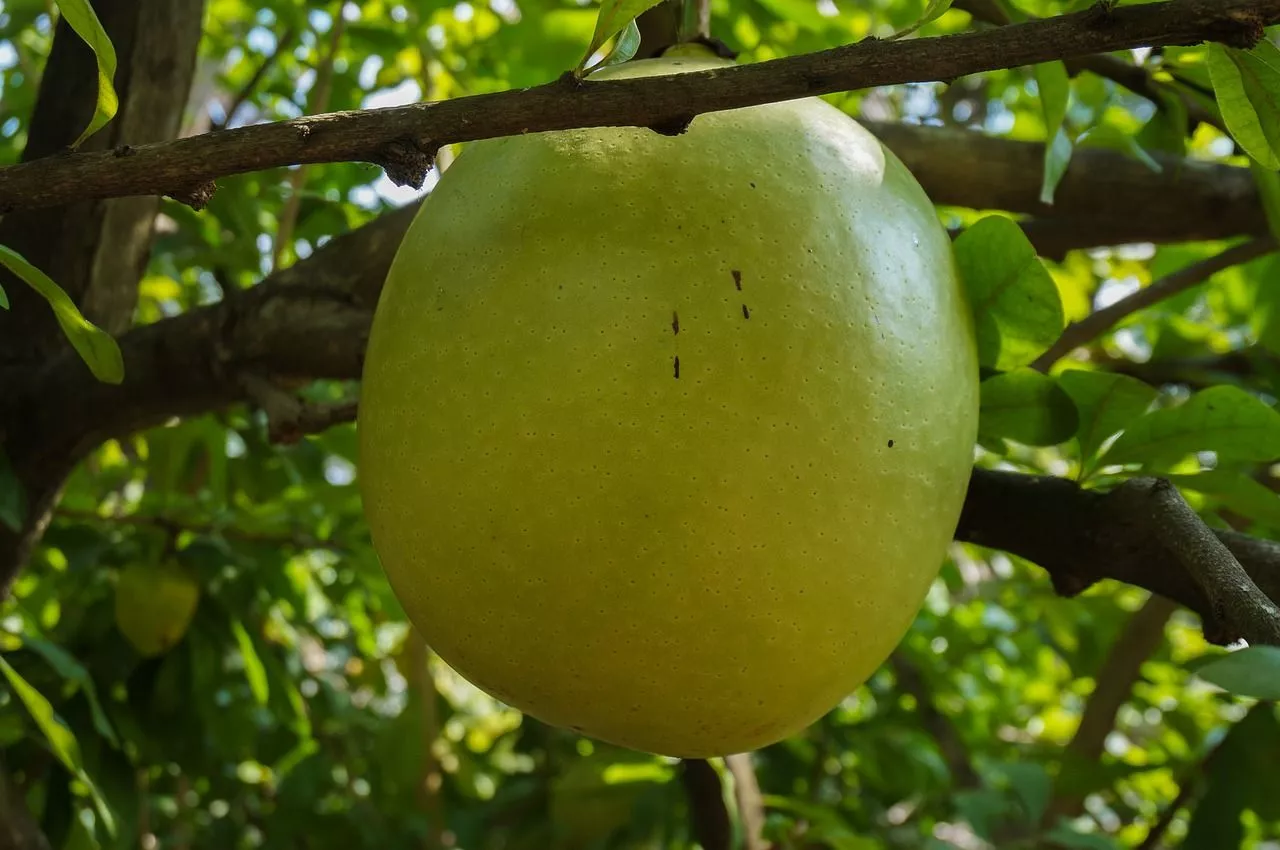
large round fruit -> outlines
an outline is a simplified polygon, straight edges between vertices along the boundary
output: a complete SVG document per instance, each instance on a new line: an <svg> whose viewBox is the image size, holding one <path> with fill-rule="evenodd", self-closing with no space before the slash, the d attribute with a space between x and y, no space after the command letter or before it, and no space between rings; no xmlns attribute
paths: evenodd
<svg viewBox="0 0 1280 850"><path fill-rule="evenodd" d="M899 161L855 121L824 101L809 99L699 116L682 136L623 127L532 134L475 143L447 170L402 241L380 298L367 350L360 415L360 484L376 550L394 591L430 646L479 688L536 718L634 749L687 758L752 750L805 728L868 678L903 637L944 559L965 495L976 434L978 370L972 324L945 232L923 190ZM724 59L684 56L616 65L598 77L637 76L721 67Z"/></svg>
<svg viewBox="0 0 1280 850"><path fill-rule="evenodd" d="M182 639L190 625L200 598L200 585L193 575L177 564L156 565L138 563L124 568L119 575L115 591L114 611L117 627L142 656L157 656L169 650Z"/></svg>

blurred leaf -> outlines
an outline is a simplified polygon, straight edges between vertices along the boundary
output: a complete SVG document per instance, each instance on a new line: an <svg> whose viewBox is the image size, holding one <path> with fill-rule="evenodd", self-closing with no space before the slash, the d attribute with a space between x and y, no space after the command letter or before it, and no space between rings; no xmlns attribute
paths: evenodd
<svg viewBox="0 0 1280 850"><path fill-rule="evenodd" d="M1051 840L1055 846L1077 850L1117 850L1120 846L1115 840L1104 835L1096 833L1086 833L1075 831L1068 825L1063 823L1044 833L1044 837Z"/></svg>
<svg viewBox="0 0 1280 850"><path fill-rule="evenodd" d="M1142 146L1138 138L1112 125L1105 124L1094 126L1080 135L1076 141L1077 147L1104 147L1137 159L1154 172L1159 173L1163 171L1162 167Z"/></svg>
<svg viewBox="0 0 1280 850"><path fill-rule="evenodd" d="M73 733L56 713L47 699L21 677L1 655L0 669L5 675L14 691L22 701L45 737L53 753L67 770L88 788L103 824L111 835L115 835L115 821L107 803L85 771L82 761L80 747Z"/></svg>
<svg viewBox="0 0 1280 850"><path fill-rule="evenodd" d="M1036 64L1034 68L1046 127L1047 136L1040 199L1043 204L1052 204L1055 191L1069 164L1074 147L1064 124L1070 96L1070 77L1064 63L1059 61Z"/></svg>
<svg viewBox="0 0 1280 850"><path fill-rule="evenodd" d="M1056 340L1063 330L1065 319L1061 299L1056 285L1021 228L1006 216L992 215L984 218L969 227L954 240L954 250L960 275L968 294L975 323L981 365L1001 371L1009 371L1030 364Z"/></svg>
<svg viewBox="0 0 1280 850"><path fill-rule="evenodd" d="M1066 395L1053 379L1032 369L1021 369L1017 371L995 375L981 382L979 433L989 439L1007 438L1029 446L1055 445L1071 438L1078 426L1077 413L1070 397Z"/></svg>
<svg viewBox="0 0 1280 850"><path fill-rule="evenodd" d="M636 20L631 20L619 35L608 56L602 61L601 65L605 66L623 63L632 60L641 44L641 36Z"/></svg>
<svg viewBox="0 0 1280 850"><path fill-rule="evenodd" d="M929 0L928 4L921 17L914 23L890 36L888 40L898 39L915 32L922 27L938 19L951 8L953 0Z"/></svg>
<svg viewBox="0 0 1280 850"><path fill-rule="evenodd" d="M251 638L244 626L238 621L232 621L231 626L243 662L246 678L256 701L263 706L267 704L269 696L269 684L265 669Z"/></svg>
<svg viewBox="0 0 1280 850"><path fill-rule="evenodd" d="M1267 169L1280 170L1280 54L1280 50L1265 40L1252 50L1245 51L1215 43L1208 45L1208 65L1214 90L1224 122L1234 138L1249 155Z"/></svg>
<svg viewBox="0 0 1280 850"><path fill-rule="evenodd" d="M30 635L23 635L22 640L24 645L40 655L65 679L77 685L85 695L90 706L95 729L114 747L118 747L119 743L100 703L96 687L86 668L62 648L46 640Z"/></svg>
<svg viewBox="0 0 1280 850"><path fill-rule="evenodd" d="M58 7L66 21L91 49L96 57L98 80L98 90L94 116L71 147L77 147L109 122L115 115L118 109L118 98L113 84L117 63L115 51L111 41L88 0L57 0Z"/></svg>
<svg viewBox="0 0 1280 850"><path fill-rule="evenodd" d="M1192 813L1186 836L1179 848L1183 850L1218 850L1222 848L1243 846L1244 830L1241 815L1246 809L1259 806L1269 809L1275 805L1274 768L1280 757L1280 725L1277 721L1274 707L1268 703L1259 703L1253 707L1243 719L1233 725L1208 762L1206 789Z"/></svg>
<svg viewBox="0 0 1280 850"><path fill-rule="evenodd" d="M1231 652L1197 669L1196 674L1201 678L1235 695L1262 700L1280 701L1280 647L1260 645L1245 648Z"/></svg>
<svg viewBox="0 0 1280 850"><path fill-rule="evenodd" d="M1 285L0 288L0 308L6 309L10 309L10 303L7 294Z"/></svg>
<svg viewBox="0 0 1280 850"><path fill-rule="evenodd" d="M96 377L102 381L118 385L123 379L123 364L122 355L115 339L83 317L73 301L52 279L8 247L0 245L0 263L38 292L53 308L57 321L72 344Z"/></svg>
<svg viewBox="0 0 1280 850"><path fill-rule="evenodd" d="M1195 452L1214 451L1222 460L1265 461L1280 457L1280 414L1246 391L1229 385L1219 385L1198 392L1189 401L1176 407L1154 410L1131 423L1104 455L1107 464L1133 464L1153 465L1173 462Z"/></svg>
<svg viewBox="0 0 1280 850"><path fill-rule="evenodd" d="M1155 389L1136 379L1122 374L1073 369L1058 374L1058 383L1071 399L1077 409L1079 426L1076 436L1079 441L1082 461L1082 473L1087 473L1098 451L1105 442L1147 411L1158 395Z"/></svg>

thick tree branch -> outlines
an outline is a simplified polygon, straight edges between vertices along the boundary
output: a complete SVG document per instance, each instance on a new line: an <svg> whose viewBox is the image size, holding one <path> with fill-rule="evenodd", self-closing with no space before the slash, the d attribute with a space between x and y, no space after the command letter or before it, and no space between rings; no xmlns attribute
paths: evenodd
<svg viewBox="0 0 1280 850"><path fill-rule="evenodd" d="M1068 479L980 469L975 470L955 538L1015 554L1047 570L1058 592L1073 597L1099 581L1110 579L1141 587L1168 598L1201 615L1207 638L1223 644L1247 636L1252 641L1275 642L1274 631L1280 619L1268 622L1268 612L1280 598L1280 544L1228 530L1210 530L1197 519L1194 523L1161 492L1170 486L1139 478L1110 492L1083 489ZM1223 584L1207 591L1204 582L1206 565ZM1206 559L1187 566L1191 549L1205 549ZM1152 518L1154 500L1168 516Z"/></svg>
<svg viewBox="0 0 1280 850"><path fill-rule="evenodd" d="M1262 36L1264 26L1280 21L1280 0L1169 0L1103 12L1097 8L1066 16L941 37L886 41L869 40L812 54L695 73L650 78L578 82L569 77L534 88L391 108L330 114L209 133L184 139L101 152L62 155L0 169L0 210L44 207L76 199L163 194L198 203L216 177L301 163L364 161L380 164L397 183L421 186L440 145L529 132L592 126L680 127L698 114L834 92L913 82L949 80L985 71L1139 47L1219 41L1240 46L1250 46Z"/></svg>

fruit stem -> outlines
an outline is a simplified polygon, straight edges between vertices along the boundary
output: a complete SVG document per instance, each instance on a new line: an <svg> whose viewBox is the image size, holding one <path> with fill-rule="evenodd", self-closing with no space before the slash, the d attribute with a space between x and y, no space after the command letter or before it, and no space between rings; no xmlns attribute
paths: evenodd
<svg viewBox="0 0 1280 850"><path fill-rule="evenodd" d="M680 42L690 42L709 38L711 31L711 11L710 0L682 0L682 19L678 38Z"/></svg>

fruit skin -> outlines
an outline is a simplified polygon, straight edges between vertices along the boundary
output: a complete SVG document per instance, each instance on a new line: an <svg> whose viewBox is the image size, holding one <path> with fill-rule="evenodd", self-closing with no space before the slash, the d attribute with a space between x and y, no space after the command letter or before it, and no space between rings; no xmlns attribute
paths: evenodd
<svg viewBox="0 0 1280 850"><path fill-rule="evenodd" d="M462 153L424 203L389 271L368 342L361 401L359 481L373 540L392 588L429 645L475 685L532 716L624 747L671 756L704 757L757 749L802 730L866 680L903 637L943 561L967 490L977 426L978 369L972 323L945 232L922 189L901 163L856 122L823 101L808 99L700 116L677 138L638 128L585 129L481 141ZM668 73L726 66L725 60L684 56L614 65L598 77Z"/></svg>
<svg viewBox="0 0 1280 850"><path fill-rule="evenodd" d="M160 565L139 563L128 566L120 572L115 591L115 617L117 626L129 642L143 657L154 657L165 653L180 641L189 627L198 605L201 587L193 575L175 563Z"/></svg>

